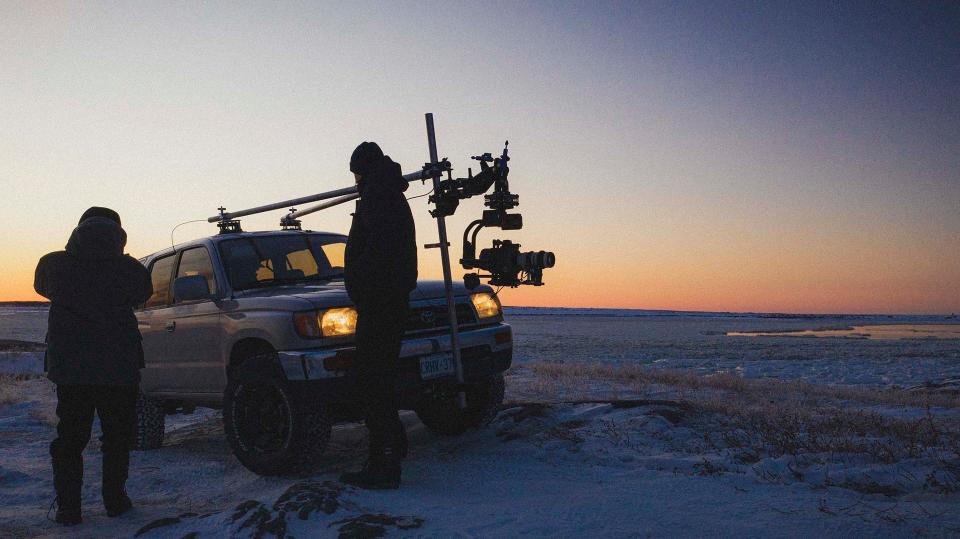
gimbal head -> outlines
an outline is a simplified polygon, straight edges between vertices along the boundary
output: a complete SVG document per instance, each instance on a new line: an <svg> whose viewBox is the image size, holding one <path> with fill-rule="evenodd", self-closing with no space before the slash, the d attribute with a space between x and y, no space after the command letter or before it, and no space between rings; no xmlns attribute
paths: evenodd
<svg viewBox="0 0 960 539"><path fill-rule="evenodd" d="M521 214L508 212L519 205L519 195L510 192L508 179L509 169L507 165L509 158L507 141L500 156L495 159L489 152L471 158L480 163L481 171L475 176L468 169L468 178L451 179L450 169L446 170L449 179L439 181L439 187L428 200L436 205L430 214L436 217L454 215L460 200L483 194L486 208L481 219L471 222L465 230L463 238L463 256L459 262L466 269L480 269L488 271L490 275L468 274L464 277L466 286L472 289L479 285L481 277L490 279L490 283L496 286L542 285L542 270L554 266L555 258L553 253L543 251L520 253L520 245L506 240L494 240L492 248L481 250L480 256L476 256L476 241L479 231L484 227L506 230L520 230L523 225ZM492 186L494 192L485 194Z"/></svg>
<svg viewBox="0 0 960 539"><path fill-rule="evenodd" d="M475 176L468 168L468 178L449 179L450 169L446 170L449 178L440 182L440 187L428 200L437 206L431 213L435 218L439 215L450 216L455 212L460 200L486 193L494 185L494 192L484 197L486 206L501 214L517 206L519 202L519 196L509 192L509 185L507 179L509 170L506 164L509 160L507 140L501 157L494 159L490 153L485 153L471 158L480 162L481 172ZM440 163L446 163L445 159Z"/></svg>

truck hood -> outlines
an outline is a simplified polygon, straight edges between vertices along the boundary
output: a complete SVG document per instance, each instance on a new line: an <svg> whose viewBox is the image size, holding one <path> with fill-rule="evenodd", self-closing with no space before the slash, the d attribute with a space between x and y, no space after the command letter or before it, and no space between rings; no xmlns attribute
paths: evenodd
<svg viewBox="0 0 960 539"><path fill-rule="evenodd" d="M424 280L418 282L417 288L410 295L411 301L445 298L445 288L443 280ZM461 280L454 280L453 285L453 291L455 296L465 296L471 293L464 285ZM490 291L488 286L481 286L475 291Z"/></svg>
<svg viewBox="0 0 960 539"><path fill-rule="evenodd" d="M303 284L279 286L247 290L235 293L237 298L269 298L292 297L309 302L316 308L324 308L347 305L351 303L344 287L343 281L332 281L324 284ZM417 288L410 294L410 302L445 298L444 282L440 280L424 280L418 282ZM461 281L454 281L453 286L455 296L465 296L470 293ZM491 292L490 286L483 285L475 291Z"/></svg>

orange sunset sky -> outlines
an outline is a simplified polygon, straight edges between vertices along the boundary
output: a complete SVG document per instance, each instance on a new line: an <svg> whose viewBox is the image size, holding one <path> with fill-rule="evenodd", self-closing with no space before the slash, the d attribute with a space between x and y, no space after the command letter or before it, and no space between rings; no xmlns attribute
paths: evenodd
<svg viewBox="0 0 960 539"><path fill-rule="evenodd" d="M512 190L520 195L523 231L481 234L483 244L498 236L557 253L557 267L545 273L546 287L502 291L507 305L739 311L949 314L960 311L960 51L955 10L942 14L882 7L868 13L796 6L714 9L666 4L416 3L374 4L174 4L4 3L0 8L0 253L0 300L34 300L32 273L39 256L62 247L83 209L98 204L119 210L129 235L128 252L139 257L170 245L174 225L215 214L218 205L238 209L351 185L349 153L362 140L375 140L409 173L428 160L422 113L435 113L440 155L450 157L457 175L466 175L470 155L499 151L510 138ZM347 232L350 205L305 218L311 229ZM449 223L455 254L463 227L481 214L482 200L466 200ZM425 197L412 201L420 244L437 241ZM206 222L181 225L173 240L180 242L217 231ZM440 277L438 252L420 250L421 277ZM282 212L243 219L246 229L275 229ZM415 182L408 195L428 190Z"/></svg>

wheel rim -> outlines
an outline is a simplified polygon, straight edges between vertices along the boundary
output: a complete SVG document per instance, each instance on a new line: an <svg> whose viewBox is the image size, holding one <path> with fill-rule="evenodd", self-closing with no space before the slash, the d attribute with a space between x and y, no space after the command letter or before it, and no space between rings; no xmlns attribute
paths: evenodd
<svg viewBox="0 0 960 539"><path fill-rule="evenodd" d="M260 453L270 453L282 450L288 445L290 432L290 406L283 392L272 384L246 384L240 388L235 397L234 418L238 436L248 451Z"/></svg>

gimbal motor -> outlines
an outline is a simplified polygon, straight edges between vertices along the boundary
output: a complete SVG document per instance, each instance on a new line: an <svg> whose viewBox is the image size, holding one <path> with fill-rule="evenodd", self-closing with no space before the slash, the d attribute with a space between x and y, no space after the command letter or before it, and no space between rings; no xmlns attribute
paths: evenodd
<svg viewBox="0 0 960 539"><path fill-rule="evenodd" d="M470 289L477 288L482 278L489 279L490 285L516 287L522 285L543 286L542 275L544 269L554 267L556 257L552 252L542 251L520 252L520 245L507 240L493 240L493 246L481 250L478 257L476 251L477 235L482 228L500 228L504 230L519 230L523 226L521 214L508 212L519 205L519 195L510 192L508 180L509 168L508 142L506 142L502 154L495 159L489 152L471 158L480 162L481 172L475 176L468 169L468 178L451 179L449 166L444 167L449 179L439 181L439 188L428 200L436 206L431 212L434 217L451 215L456 211L460 200L483 194L493 187L493 193L483 195L487 209L483 211L481 219L471 222L464 231L463 242L463 256L459 262L466 269L480 269L490 274L467 273L464 277L465 285Z"/></svg>

